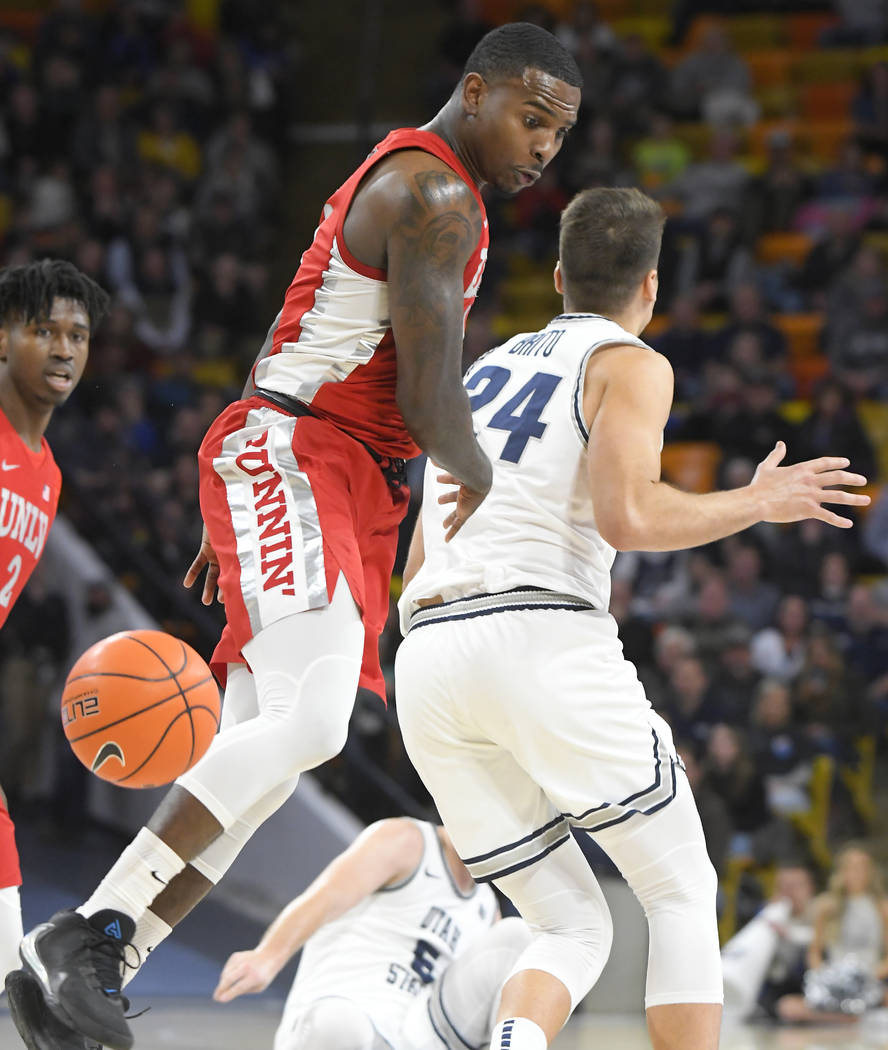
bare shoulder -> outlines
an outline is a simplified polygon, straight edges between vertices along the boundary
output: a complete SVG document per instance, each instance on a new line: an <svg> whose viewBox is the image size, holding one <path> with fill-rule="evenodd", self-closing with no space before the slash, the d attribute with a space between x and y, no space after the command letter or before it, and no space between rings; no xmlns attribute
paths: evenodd
<svg viewBox="0 0 888 1050"><path fill-rule="evenodd" d="M482 220L480 208L473 192L464 179L438 157L422 150L400 150L380 162L374 170L374 176L363 188L362 196L367 205L375 210L381 208L394 222L407 216L414 217L441 215L455 211L463 214L475 224L479 235Z"/></svg>
<svg viewBox="0 0 888 1050"><path fill-rule="evenodd" d="M377 846L384 846L400 851L418 850L420 856L424 847L424 838L417 822L409 818L403 817L382 819L369 825L361 835L371 841Z"/></svg>
<svg viewBox="0 0 888 1050"><path fill-rule="evenodd" d="M584 413L588 421L595 417L606 389L609 397L615 393L637 394L652 391L671 398L673 387L673 375L670 363L662 354L647 348L629 344L603 348L591 355L587 364L583 388Z"/></svg>

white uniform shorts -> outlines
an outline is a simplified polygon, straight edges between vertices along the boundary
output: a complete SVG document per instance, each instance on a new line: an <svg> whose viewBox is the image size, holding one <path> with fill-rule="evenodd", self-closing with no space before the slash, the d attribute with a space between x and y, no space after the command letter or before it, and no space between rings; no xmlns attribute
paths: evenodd
<svg viewBox="0 0 888 1050"><path fill-rule="evenodd" d="M609 614L589 609L579 611L571 597L521 591L467 598L423 609L413 615L408 635L398 650L396 666L397 710L407 752L434 799L461 858L477 881L491 881L533 864L567 840L572 825L594 834L639 820L666 807L676 797L678 760L669 726L651 708L632 664L624 658L615 620Z"/></svg>

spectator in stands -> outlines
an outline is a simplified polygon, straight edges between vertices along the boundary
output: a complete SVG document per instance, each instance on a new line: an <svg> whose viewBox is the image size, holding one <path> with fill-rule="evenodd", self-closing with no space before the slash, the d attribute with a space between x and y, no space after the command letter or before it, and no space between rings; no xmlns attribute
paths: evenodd
<svg viewBox="0 0 888 1050"><path fill-rule="evenodd" d="M725 633L723 646L717 655L712 684L712 691L725 723L736 726L744 726L748 724L755 694L762 677L752 664L750 647L751 633L745 625L737 625Z"/></svg>
<svg viewBox="0 0 888 1050"><path fill-rule="evenodd" d="M820 39L825 46L846 47L861 47L878 45L888 38L888 14L883 5L872 0L833 0L833 6L839 17L838 23L824 30Z"/></svg>
<svg viewBox="0 0 888 1050"><path fill-rule="evenodd" d="M851 588L847 597L844 620L838 629L836 637L847 667L856 668L867 681L872 681L888 673L888 615L876 602L873 595L873 586L867 583L856 583Z"/></svg>
<svg viewBox="0 0 888 1050"><path fill-rule="evenodd" d="M561 42L573 55L583 75L582 109L587 114L600 112L611 80L616 37L612 28L600 18L593 0L578 0L572 6L570 20L561 21L554 29L555 34Z"/></svg>
<svg viewBox="0 0 888 1050"><path fill-rule="evenodd" d="M807 598L815 594L821 561L827 553L835 550L854 551L854 537L831 535L837 530L828 530L823 523L813 519L790 527L783 527L780 532L771 565L775 581L782 591L801 595Z"/></svg>
<svg viewBox="0 0 888 1050"><path fill-rule="evenodd" d="M783 1021L817 1023L858 1020L864 1009L882 1006L885 1000L883 981L888 977L888 897L885 893L882 872L867 848L850 843L842 849L836 858L827 891L816 898L814 906L814 930L806 960L810 976L806 973L804 995L786 995L777 1002L777 1014ZM860 999L864 981L848 979L850 969L858 971L867 983L865 1000ZM834 969L843 962L845 971L844 982L845 992L840 991L843 975ZM826 966L834 967L832 975L825 973Z"/></svg>
<svg viewBox="0 0 888 1050"><path fill-rule="evenodd" d="M825 211L825 225L801 265L792 284L804 295L808 309L822 309L825 305L828 292L836 278L850 266L861 246L859 227L852 210L844 204L837 203Z"/></svg>
<svg viewBox="0 0 888 1050"><path fill-rule="evenodd" d="M750 720L750 749L757 771L764 781L768 806L771 813L781 815L803 811L808 808L808 786L811 776L811 762L813 750L810 742L794 719L790 690L783 682L766 678L760 685L755 698Z"/></svg>
<svg viewBox="0 0 888 1050"><path fill-rule="evenodd" d="M640 665L639 676L653 705L660 710L664 708L671 678L678 662L682 659L693 657L697 651L692 633L677 625L665 625L656 633L654 641L654 656L653 663Z"/></svg>
<svg viewBox="0 0 888 1050"><path fill-rule="evenodd" d="M817 180L815 190L816 196L822 199L867 203L870 209L872 205L871 198L875 195L877 188L877 177L869 169L866 157L856 138L850 137L839 145L838 152L835 165L826 169Z"/></svg>
<svg viewBox="0 0 888 1050"><path fill-rule="evenodd" d="M649 194L656 196L664 189L680 178L690 162L690 154L686 145L674 134L672 121L669 115L661 111L654 111L648 117L644 135L635 143L632 153L638 184ZM652 95L655 99L662 96Z"/></svg>
<svg viewBox="0 0 888 1050"><path fill-rule="evenodd" d="M149 125L138 132L136 143L138 155L143 163L171 169L182 179L189 183L196 179L201 170L201 152L196 140L183 126L172 106L168 104L158 102L151 108Z"/></svg>
<svg viewBox="0 0 888 1050"><path fill-rule="evenodd" d="M713 338L700 324L700 314L695 295L689 291L674 300L669 316L669 325L661 334L648 338L651 345L667 357L672 366L675 378L676 401L689 401L700 393L702 367L714 351Z"/></svg>
<svg viewBox="0 0 888 1050"><path fill-rule="evenodd" d="M858 248L849 265L844 268L832 282L826 302L826 325L824 333L824 340L827 350L834 349L837 353L841 352L843 343L852 331L859 326L864 316L866 302L881 295L888 282L888 269L879 251L870 245L864 244Z"/></svg>
<svg viewBox="0 0 888 1050"><path fill-rule="evenodd" d="M760 630L772 622L781 595L775 585L763 579L763 561L761 552L756 545L739 537L722 545L726 556L726 574L730 596L730 613L751 631Z"/></svg>
<svg viewBox="0 0 888 1050"><path fill-rule="evenodd" d="M710 677L702 660L696 656L685 656L677 659L671 671L668 685L660 713L666 718L676 736L701 744L705 742L713 725L722 720L717 699L712 693Z"/></svg>
<svg viewBox="0 0 888 1050"><path fill-rule="evenodd" d="M851 571L846 554L840 550L826 553L820 565L817 590L809 602L809 610L812 620L822 621L829 629L838 629L844 624L847 613L847 605L851 584Z"/></svg>
<svg viewBox="0 0 888 1050"><path fill-rule="evenodd" d="M650 620L636 614L632 608L632 584L626 579L612 579L609 610L616 622L625 657L637 667L648 665L653 658L653 634Z"/></svg>
<svg viewBox="0 0 888 1050"><path fill-rule="evenodd" d="M718 207L708 215L701 229L686 240L680 260L677 287L680 293L693 292L700 309L705 312L718 312L726 310L733 292L738 286L749 283L755 274L752 256L743 241L736 212L724 207Z"/></svg>
<svg viewBox="0 0 888 1050"><path fill-rule="evenodd" d="M888 571L888 485L884 485L871 507L863 522L862 533L862 543L865 550L878 561L884 571Z"/></svg>
<svg viewBox="0 0 888 1050"><path fill-rule="evenodd" d="M680 118L693 120L703 118L717 126L734 123L746 125L756 120L758 108L751 94L751 78L748 64L733 48L725 31L719 25L711 25L706 30L699 46L678 62L672 71L671 86L672 106Z"/></svg>
<svg viewBox="0 0 888 1050"><path fill-rule="evenodd" d="M854 404L847 389L833 377L827 377L816 386L812 398L812 410L799 427L793 439L793 457L800 461L830 454L834 450L838 450L850 460L854 470L869 478L877 477L877 467L872 444L857 414Z"/></svg>
<svg viewBox="0 0 888 1050"><path fill-rule="evenodd" d="M838 759L850 759L854 754L853 741L864 729L868 713L862 702L863 684L858 673L847 666L833 635L816 624L807 645L804 663L793 684L794 705L797 718L811 746L815 751L832 755Z"/></svg>
<svg viewBox="0 0 888 1050"><path fill-rule="evenodd" d="M858 397L878 399L888 393L888 289L883 288L872 292L862 302L860 315L854 320L849 320L848 327L841 337L831 333L828 345L828 350L835 375Z"/></svg>
<svg viewBox="0 0 888 1050"><path fill-rule="evenodd" d="M695 221L698 229L716 212L727 212L734 216L739 215L742 211L748 180L747 171L737 159L738 139L736 133L729 129L723 128L711 133L708 158L689 164L679 177L664 191L681 202L683 219Z"/></svg>
<svg viewBox="0 0 888 1050"><path fill-rule="evenodd" d="M808 611L804 600L799 595L787 594L780 601L774 626L766 627L753 636L751 644L752 661L758 672L783 682L789 682L798 674L804 663L808 633Z"/></svg>
<svg viewBox="0 0 888 1050"><path fill-rule="evenodd" d="M744 215L748 235L753 239L766 233L788 231L792 229L794 219L799 207L811 195L812 187L810 175L804 168L797 155L791 134L785 129L777 128L769 133L765 139L766 155L764 170L750 181Z"/></svg>
<svg viewBox="0 0 888 1050"><path fill-rule="evenodd" d="M878 153L888 160L888 62L881 61L875 63L863 72L860 91L852 103L852 112L859 141L865 151Z"/></svg>
<svg viewBox="0 0 888 1050"><path fill-rule="evenodd" d="M742 730L723 724L713 725L707 741L703 766L705 780L709 787L721 796L727 808L733 829L728 851L731 856L752 857L756 855L758 834L770 823L771 815L768 809L763 781L751 757Z"/></svg>
<svg viewBox="0 0 888 1050"><path fill-rule="evenodd" d="M607 91L610 113L621 138L637 136L646 130L646 113L649 106L659 100L668 98L669 76L665 66L647 47L641 34L629 34L621 40L614 53L613 65Z"/></svg>

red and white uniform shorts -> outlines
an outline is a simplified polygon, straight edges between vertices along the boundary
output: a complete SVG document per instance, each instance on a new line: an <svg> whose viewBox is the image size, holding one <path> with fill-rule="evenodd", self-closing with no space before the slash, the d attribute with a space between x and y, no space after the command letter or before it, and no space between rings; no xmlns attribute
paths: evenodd
<svg viewBox="0 0 888 1050"><path fill-rule="evenodd" d="M284 617L328 604L341 571L362 614L366 640L359 684L385 697L377 640L388 616L390 579L397 547L398 528L408 508L408 488L391 485L366 448L334 425L310 416L291 416L257 396L231 404L212 424L199 450L200 509L220 565L220 583L228 622L211 663L223 684L225 664L244 660L239 651L258 631Z"/></svg>
<svg viewBox="0 0 888 1050"><path fill-rule="evenodd" d="M5 806L0 801L0 889L20 886L22 882L18 852L16 847L13 822Z"/></svg>

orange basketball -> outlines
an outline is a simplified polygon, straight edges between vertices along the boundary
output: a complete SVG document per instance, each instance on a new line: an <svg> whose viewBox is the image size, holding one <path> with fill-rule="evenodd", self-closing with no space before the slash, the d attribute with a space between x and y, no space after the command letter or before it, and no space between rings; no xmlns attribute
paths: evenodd
<svg viewBox="0 0 888 1050"><path fill-rule="evenodd" d="M117 633L93 645L77 660L66 681L60 705L64 732L77 758L100 778L130 788L149 788L171 783L203 756L218 728L221 709L219 691L206 663L191 647L172 635L155 630L134 630Z"/></svg>

